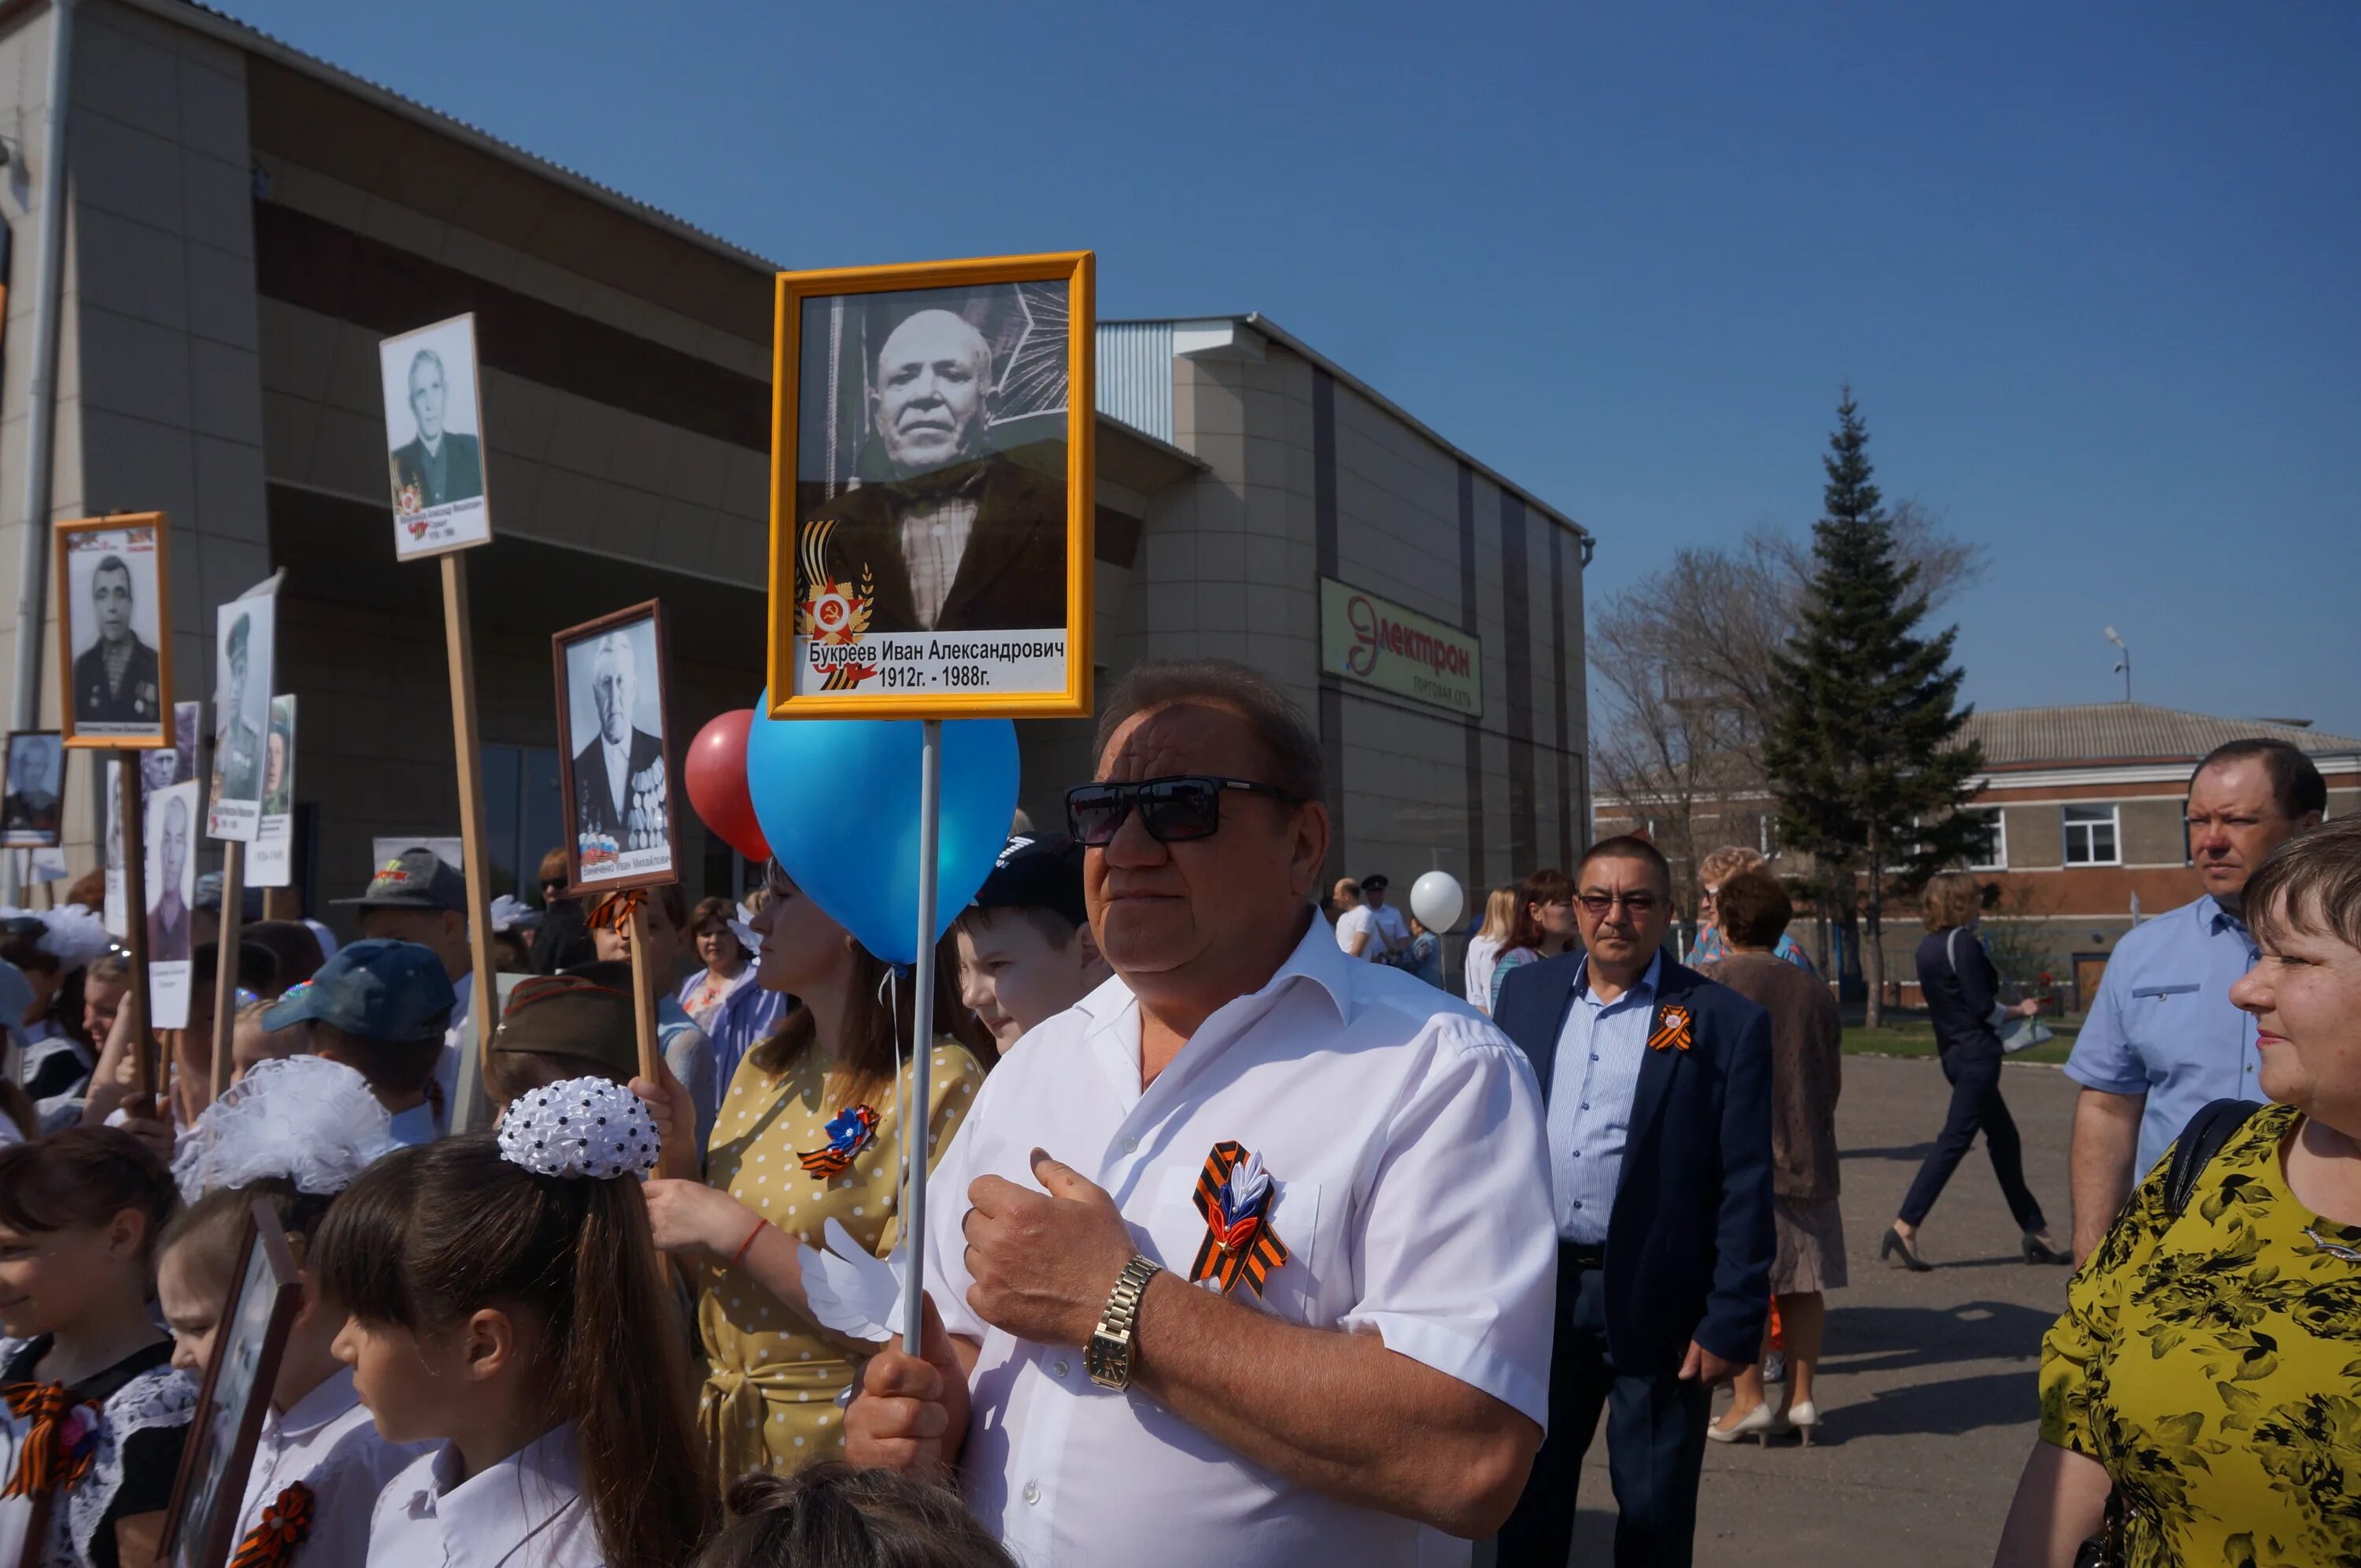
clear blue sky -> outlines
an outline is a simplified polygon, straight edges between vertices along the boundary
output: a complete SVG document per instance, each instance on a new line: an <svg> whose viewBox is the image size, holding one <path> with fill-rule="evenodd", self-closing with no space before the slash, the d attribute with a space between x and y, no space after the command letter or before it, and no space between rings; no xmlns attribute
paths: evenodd
<svg viewBox="0 0 2361 1568"><path fill-rule="evenodd" d="M220 0L267 31L790 265L839 265L1086 246L1099 251L1104 316L1264 312L1595 532L1591 602L1662 564L1677 546L1815 517L1837 383L1850 377L1870 419L1879 480L1991 550L1990 576L1957 605L1970 696L1986 707L2108 699L2121 693L2100 628L2113 622L2132 644L2139 698L2231 715L2294 715L2361 734L2361 10L2345 0L2003 6L1250 5L786 5L715 0L619 8L527 0L321 5L314 0Z"/></svg>

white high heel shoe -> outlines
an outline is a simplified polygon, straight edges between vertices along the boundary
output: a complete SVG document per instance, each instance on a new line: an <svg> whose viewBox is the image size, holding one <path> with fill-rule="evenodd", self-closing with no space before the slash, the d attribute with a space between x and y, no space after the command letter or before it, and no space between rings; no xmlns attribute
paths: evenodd
<svg viewBox="0 0 2361 1568"><path fill-rule="evenodd" d="M1767 1446L1768 1437L1782 1429L1781 1419L1766 1400L1732 1425L1708 1424L1707 1435L1710 1441L1722 1443L1732 1443L1751 1436Z"/></svg>
<svg viewBox="0 0 2361 1568"><path fill-rule="evenodd" d="M1784 1424L1796 1431L1802 1446L1810 1447L1814 1430L1820 1421L1816 1405L1811 1399L1792 1403L1784 1414Z"/></svg>

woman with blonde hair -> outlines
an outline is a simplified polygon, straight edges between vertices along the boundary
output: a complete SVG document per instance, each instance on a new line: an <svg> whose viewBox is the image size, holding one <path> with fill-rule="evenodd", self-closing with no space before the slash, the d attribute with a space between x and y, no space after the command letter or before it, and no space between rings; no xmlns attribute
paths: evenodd
<svg viewBox="0 0 2361 1568"><path fill-rule="evenodd" d="M1464 965L1465 999L1488 1016L1493 971L1515 926L1518 905L1518 887L1514 884L1503 884L1494 888L1488 897L1483 922L1477 935L1470 939Z"/></svg>
<svg viewBox="0 0 2361 1568"><path fill-rule="evenodd" d="M1947 1118L1880 1247L1881 1259L1899 1255L1905 1267L1919 1272L1930 1267L1916 1246L1916 1234L1979 1132L1982 1133L2003 1192L2021 1233L2023 1256L2027 1263L2065 1263L2068 1256L2051 1243L2042 1212L2024 1180L2020 1136L1999 1091L2003 1049L1997 1028L2014 1016L2033 1016L2040 1003L2029 998L2012 1007L1997 1002L1998 973L1975 934L1982 905L1982 887L1965 872L1941 872L1929 880L1920 905L1927 934L1916 953L1916 971L1935 1034L1940 1062L1952 1089Z"/></svg>
<svg viewBox="0 0 2361 1568"><path fill-rule="evenodd" d="M1697 867L1700 894L1698 909L1699 931L1688 961L1693 968L1721 960L1729 953L1719 906L1719 891L1730 879L1749 872L1768 869L1768 861L1760 851L1742 846L1726 846L1707 855ZM1781 931L1773 956L1810 975L1817 973L1811 959L1788 932Z"/></svg>

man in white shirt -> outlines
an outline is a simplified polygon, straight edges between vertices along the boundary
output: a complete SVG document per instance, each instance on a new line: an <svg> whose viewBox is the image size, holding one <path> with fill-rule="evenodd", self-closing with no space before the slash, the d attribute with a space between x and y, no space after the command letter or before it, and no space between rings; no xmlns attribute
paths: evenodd
<svg viewBox="0 0 2361 1568"><path fill-rule="evenodd" d="M1367 955L1378 961L1394 963L1408 952L1413 938L1401 909L1388 903L1389 878L1379 872L1360 878L1363 905L1369 916L1376 950Z"/></svg>
<svg viewBox="0 0 2361 1568"><path fill-rule="evenodd" d="M1334 931L1339 948L1355 959L1367 959L1374 956L1369 949L1375 938L1369 913L1362 902L1359 883L1349 878L1342 878L1334 884L1331 897L1336 911Z"/></svg>
<svg viewBox="0 0 2361 1568"><path fill-rule="evenodd" d="M1069 794L1070 829L1083 845L1092 927L1116 977L1033 1032L988 1080L935 1173L924 1241L930 1308L924 1359L889 1349L871 1361L845 1425L851 1461L932 1473L957 1466L968 1504L1027 1563L1408 1564L1457 1560L1508 1516L1543 1437L1555 1256L1546 1135L1532 1070L1481 1015L1404 974L1348 960L1309 903L1329 842L1318 748L1293 706L1258 674L1221 661L1137 665L1103 710L1098 783Z"/></svg>

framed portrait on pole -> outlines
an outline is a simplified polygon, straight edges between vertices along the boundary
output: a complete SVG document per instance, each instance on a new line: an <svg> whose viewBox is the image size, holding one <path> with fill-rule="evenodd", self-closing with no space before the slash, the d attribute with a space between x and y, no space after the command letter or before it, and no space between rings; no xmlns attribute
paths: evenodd
<svg viewBox="0 0 2361 1568"><path fill-rule="evenodd" d="M216 611L215 766L205 831L209 837L251 844L258 836L264 793L275 656L276 591L280 578L277 575L220 608Z"/></svg>
<svg viewBox="0 0 2361 1568"><path fill-rule="evenodd" d="M1075 253L781 274L776 278L768 688L772 717L1083 717L1091 712L1094 401L1093 256Z"/></svg>
<svg viewBox="0 0 2361 1568"><path fill-rule="evenodd" d="M171 655L168 532L164 513L151 512L59 521L54 525L62 693L61 731L66 747L169 748L175 742L171 728Z"/></svg>
<svg viewBox="0 0 2361 1568"><path fill-rule="evenodd" d="M561 781L571 894L590 894L676 882L679 874L675 795L669 774L670 740L663 609L653 599L558 632L553 639Z"/></svg>
<svg viewBox="0 0 2361 1568"><path fill-rule="evenodd" d="M0 848L56 848L60 841L64 752L59 731L17 731L6 735L5 795L0 796Z"/></svg>
<svg viewBox="0 0 2361 1568"><path fill-rule="evenodd" d="M380 341L380 367L386 418L385 434L397 558L407 562L489 543L490 536L479 375L471 313Z"/></svg>

